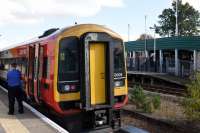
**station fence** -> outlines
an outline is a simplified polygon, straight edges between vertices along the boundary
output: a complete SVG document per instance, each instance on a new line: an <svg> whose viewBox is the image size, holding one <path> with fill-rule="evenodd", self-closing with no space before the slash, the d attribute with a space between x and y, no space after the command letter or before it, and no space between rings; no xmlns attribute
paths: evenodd
<svg viewBox="0 0 200 133"><path fill-rule="evenodd" d="M160 63L159 59L156 59L156 61L153 60L153 58L147 58L143 57L135 58L128 57L126 58L127 66L127 70L130 71L148 72L166 73L171 75L175 75L175 60L171 58L164 58L162 64L161 62L162 67L160 67ZM178 63L178 76L181 77L188 77L193 73L193 69L194 65L193 66L193 61L189 60L180 60L179 58Z"/></svg>

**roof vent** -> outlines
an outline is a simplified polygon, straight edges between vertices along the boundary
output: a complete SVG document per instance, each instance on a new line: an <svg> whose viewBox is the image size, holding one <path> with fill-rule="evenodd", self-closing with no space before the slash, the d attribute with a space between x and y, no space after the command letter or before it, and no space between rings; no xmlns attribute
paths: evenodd
<svg viewBox="0 0 200 133"><path fill-rule="evenodd" d="M43 35L39 36L39 38L42 38L47 36L53 33L58 30L60 29L58 28L52 28L50 29L49 29L45 31L44 31Z"/></svg>

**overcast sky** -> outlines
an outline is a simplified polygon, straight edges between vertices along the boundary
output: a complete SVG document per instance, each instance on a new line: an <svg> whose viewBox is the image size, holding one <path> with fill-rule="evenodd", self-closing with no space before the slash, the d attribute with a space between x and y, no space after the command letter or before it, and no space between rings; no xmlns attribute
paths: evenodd
<svg viewBox="0 0 200 133"><path fill-rule="evenodd" d="M1 33L0 42L0 49L18 43L34 38L42 34L46 30L50 28L60 28L72 25L76 22L79 24L86 23L94 23L104 25L112 29L117 32L123 37L126 42L127 39L127 25L131 24L130 37L132 41L139 37L140 34L144 33L144 16L147 15L147 28L158 22L158 16L164 8L170 8L172 0L0 0L0 35ZM200 10L200 0L182 0L185 2L187 1L197 9ZM147 30L148 34L153 34L153 31Z"/></svg>

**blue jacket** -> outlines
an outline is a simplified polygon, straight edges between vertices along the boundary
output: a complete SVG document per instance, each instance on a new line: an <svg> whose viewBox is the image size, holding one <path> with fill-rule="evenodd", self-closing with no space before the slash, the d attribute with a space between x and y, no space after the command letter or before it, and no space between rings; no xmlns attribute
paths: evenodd
<svg viewBox="0 0 200 133"><path fill-rule="evenodd" d="M17 86L21 86L21 72L20 71L16 69L11 69L13 70L8 71L7 76L7 82L8 86L12 87Z"/></svg>

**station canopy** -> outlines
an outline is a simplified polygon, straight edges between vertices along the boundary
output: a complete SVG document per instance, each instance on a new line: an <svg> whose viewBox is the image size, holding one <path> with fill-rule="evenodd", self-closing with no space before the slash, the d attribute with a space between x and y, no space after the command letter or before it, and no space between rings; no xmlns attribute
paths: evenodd
<svg viewBox="0 0 200 133"><path fill-rule="evenodd" d="M200 36L188 36L182 37L178 36L180 37L176 37L158 38L156 40L156 50L169 50L173 49L186 50L200 50ZM125 45L126 51L144 51L145 47L145 40L140 40L142 41L133 41L125 42ZM146 46L148 51L153 50L154 48L154 39L148 39L150 40L146 40Z"/></svg>

